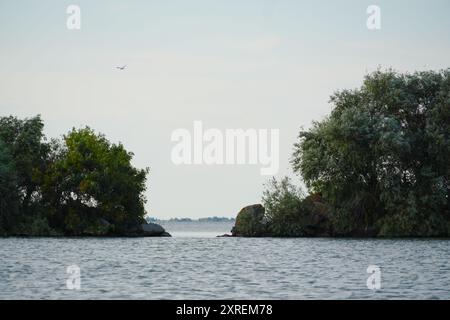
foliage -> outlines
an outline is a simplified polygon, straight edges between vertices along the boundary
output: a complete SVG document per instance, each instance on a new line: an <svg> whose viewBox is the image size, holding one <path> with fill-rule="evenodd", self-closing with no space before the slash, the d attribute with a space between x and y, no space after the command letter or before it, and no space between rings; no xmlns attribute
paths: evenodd
<svg viewBox="0 0 450 320"><path fill-rule="evenodd" d="M282 237L324 236L331 236L333 233L329 220L329 209L328 205L324 203L320 194L312 194L305 196L301 189L295 186L287 176L279 180L273 179L269 181L264 192L262 201L265 208L265 220L269 236Z"/></svg>
<svg viewBox="0 0 450 320"><path fill-rule="evenodd" d="M38 214L34 214L36 215L27 216L18 224L13 227L11 234L15 235L26 236L57 236L61 234L56 231L49 226L48 220L44 215Z"/></svg>
<svg viewBox="0 0 450 320"><path fill-rule="evenodd" d="M46 159L48 151L48 145L44 142L43 123L39 115L29 119L21 120L15 117L0 117L0 138L6 147L7 151L13 159L17 185L20 197L20 209L23 214L30 214L37 208L39 201L40 183L47 164Z"/></svg>
<svg viewBox="0 0 450 320"><path fill-rule="evenodd" d="M450 70L421 72L410 74L400 74L392 70L374 72L366 77L360 89L339 91L330 98L334 108L329 116L318 122L314 122L310 129L300 132L299 140L294 146L292 161L294 171L302 177L311 194L306 197L286 178L279 181L273 180L269 183L262 199L265 207L264 232L272 236L315 236L319 235L352 236L450 236ZM241 220L240 229L246 230Z"/></svg>
<svg viewBox="0 0 450 320"><path fill-rule="evenodd" d="M8 149L2 140L0 138L0 235L7 233L17 221L19 214L19 192L17 182L17 177L12 157L10 154Z"/></svg>
<svg viewBox="0 0 450 320"><path fill-rule="evenodd" d="M104 219L113 224L121 225L141 221L145 213L144 208L145 199L143 195L148 170L138 170L131 165L132 153L127 152L121 144L111 144L102 134L97 134L89 128L77 130L74 129L64 137L64 146L59 148L61 153L50 170L48 183L57 192L50 192L50 197L54 207L58 207L60 211L60 216L55 218L58 224L66 225L68 232L77 234L82 233L84 228L82 222L91 221L90 226L100 219Z"/></svg>
<svg viewBox="0 0 450 320"><path fill-rule="evenodd" d="M310 191L320 193L333 209L332 221L337 233L348 234L356 231L365 232L374 227L381 236L448 236L450 216L450 126L450 70L438 72L417 72L413 74L400 74L390 70L375 72L367 76L361 88L356 90L345 90L332 95L331 100L335 107L330 116L320 122L315 122L310 130L301 132L299 142L295 144L292 162L294 171L301 174Z"/></svg>
<svg viewBox="0 0 450 320"><path fill-rule="evenodd" d="M273 178L266 184L266 189L263 194L262 202L266 210L266 218L268 222L269 229L271 236L300 236L305 233L301 224L301 215L305 213L305 207L303 204L303 196L301 190L292 184L289 178L285 177L279 181Z"/></svg>
<svg viewBox="0 0 450 320"><path fill-rule="evenodd" d="M96 134L91 128L73 129L60 140L52 140L47 143L43 134L43 124L39 116L34 118L22 120L12 117L0 118L0 177L1 181L0 192L0 234L44 235L61 234L76 235L80 234L101 235L114 233L120 234L130 226L135 226L143 222L145 198L143 194L146 187L146 176L149 169L139 170L131 165L133 154L125 150L122 144L112 144L102 134Z"/></svg>

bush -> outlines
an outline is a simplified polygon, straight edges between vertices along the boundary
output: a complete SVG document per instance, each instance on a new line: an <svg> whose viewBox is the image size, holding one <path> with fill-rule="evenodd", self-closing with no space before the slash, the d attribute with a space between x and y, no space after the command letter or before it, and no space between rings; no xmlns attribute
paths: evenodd
<svg viewBox="0 0 450 320"><path fill-rule="evenodd" d="M278 181L274 178L267 183L263 196L263 205L254 205L243 208L237 216L235 226L232 231L234 236L260 237L260 236L283 237L324 236L331 234L331 229L329 225L328 206L322 203L321 196L316 194L304 197L301 189L292 184L289 178L286 177Z"/></svg>
<svg viewBox="0 0 450 320"><path fill-rule="evenodd" d="M266 210L266 217L268 224L269 233L273 236L301 236L305 234L305 232L301 222L301 218L305 211L306 208L303 203L303 195L300 189L293 185L288 177L286 177L278 181L273 177L266 185L266 189L263 194L262 202Z"/></svg>
<svg viewBox="0 0 450 320"><path fill-rule="evenodd" d="M18 224L13 230L12 234L16 235L27 236L55 236L60 234L50 227L47 218L41 215L34 215L36 216L26 217L24 221Z"/></svg>
<svg viewBox="0 0 450 320"><path fill-rule="evenodd" d="M266 186L263 196L263 203L266 209L266 218L268 227L268 231L271 236L288 237L321 236L328 236L332 234L332 230L330 226L329 207L323 203L322 197L318 194L309 195L305 197L301 189L292 184L291 180L286 177L279 181L272 179Z"/></svg>

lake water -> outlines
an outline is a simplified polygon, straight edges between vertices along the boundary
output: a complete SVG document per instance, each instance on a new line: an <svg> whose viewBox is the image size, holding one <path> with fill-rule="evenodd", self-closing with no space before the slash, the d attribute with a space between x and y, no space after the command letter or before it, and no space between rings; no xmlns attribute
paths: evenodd
<svg viewBox="0 0 450 320"><path fill-rule="evenodd" d="M450 299L450 240L385 240L327 239L215 238L219 234L229 232L231 223L168 223L164 225L173 238L0 238L0 299L315 299L407 299ZM368 276L367 269L370 264L380 267L381 289L369 290L366 283ZM68 290L66 283L69 276L66 272L69 265L77 265L80 269L80 290Z"/></svg>

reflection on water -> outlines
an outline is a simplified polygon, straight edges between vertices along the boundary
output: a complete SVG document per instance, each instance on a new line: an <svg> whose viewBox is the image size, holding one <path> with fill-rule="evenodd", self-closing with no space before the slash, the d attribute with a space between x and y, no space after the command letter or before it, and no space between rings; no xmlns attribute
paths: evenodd
<svg viewBox="0 0 450 320"><path fill-rule="evenodd" d="M348 299L404 299L450 299L450 240L405 240L287 239L223 238L209 237L214 231L211 225L201 238L202 230L192 230L193 226L166 227L175 237L171 238L56 238L8 238L0 239L0 299L44 298L61 299L209 299ZM368 290L366 283L369 274L365 272L370 264L381 267L381 290ZM72 265L80 266L81 290L68 290L66 286L67 275L66 268ZM217 226L217 235L230 231Z"/></svg>

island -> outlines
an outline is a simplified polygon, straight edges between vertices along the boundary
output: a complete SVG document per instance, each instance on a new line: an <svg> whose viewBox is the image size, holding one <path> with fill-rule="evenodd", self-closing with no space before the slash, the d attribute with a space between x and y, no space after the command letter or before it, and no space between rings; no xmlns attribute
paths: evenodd
<svg viewBox="0 0 450 320"><path fill-rule="evenodd" d="M149 169L137 169L131 165L133 154L125 149L121 143L116 144L109 142L105 136L87 127L79 129L74 128L60 139L47 139L43 132L44 125L39 115L25 120L10 116L0 118L0 236L171 236L159 225L145 220L145 200L146 179Z"/></svg>
<svg viewBox="0 0 450 320"><path fill-rule="evenodd" d="M296 186L290 178L273 179L268 182L261 204L247 206L238 213L232 236L257 237L450 237L450 69L439 71L425 71L403 74L389 69L377 71L366 76L361 87L353 90L341 90L330 97L333 108L331 114L321 121L314 122L310 129L301 131L291 157L292 168L308 188L307 192Z"/></svg>

